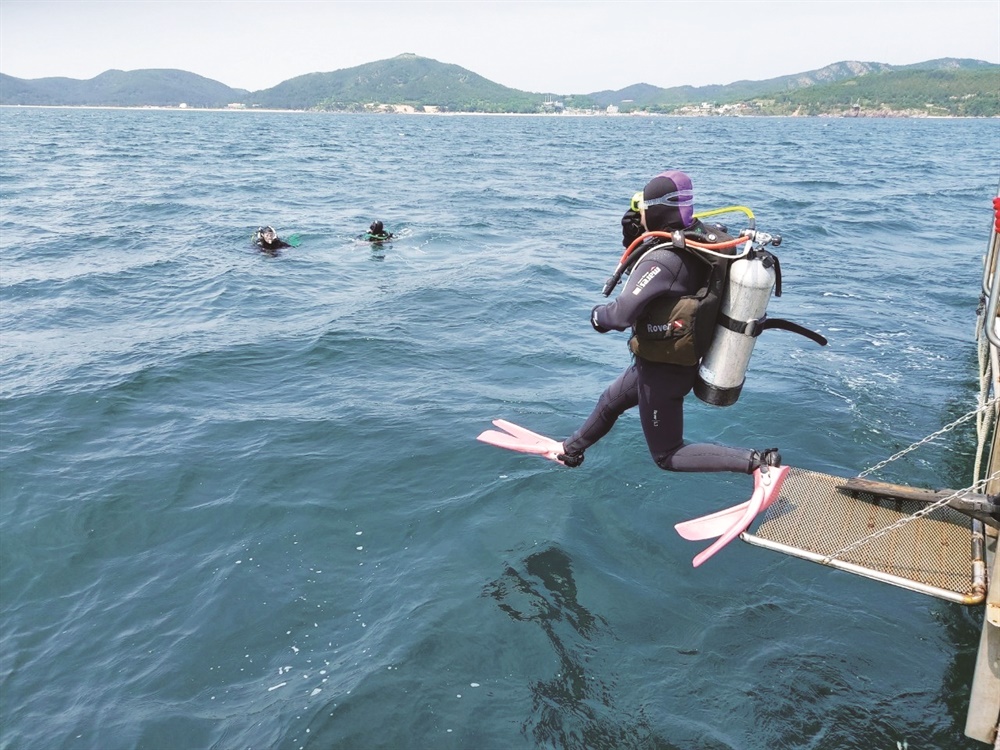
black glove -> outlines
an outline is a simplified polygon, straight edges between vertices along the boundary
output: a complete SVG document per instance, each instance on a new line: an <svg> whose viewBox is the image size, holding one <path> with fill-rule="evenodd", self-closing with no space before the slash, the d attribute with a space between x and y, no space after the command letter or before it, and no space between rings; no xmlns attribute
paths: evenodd
<svg viewBox="0 0 1000 750"><path fill-rule="evenodd" d="M591 324L594 329L600 333L607 333L612 329L605 328L598 323L597 318L597 310L603 305L600 305L593 308L591 313L590 320Z"/></svg>
<svg viewBox="0 0 1000 750"><path fill-rule="evenodd" d="M623 237L623 247L627 248L639 236L646 231L641 222L641 217L639 213L630 209L623 216L621 220Z"/></svg>

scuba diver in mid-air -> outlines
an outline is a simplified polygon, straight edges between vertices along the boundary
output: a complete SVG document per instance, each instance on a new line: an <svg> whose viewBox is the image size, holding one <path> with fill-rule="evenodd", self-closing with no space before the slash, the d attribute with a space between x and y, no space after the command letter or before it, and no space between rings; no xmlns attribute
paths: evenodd
<svg viewBox="0 0 1000 750"><path fill-rule="evenodd" d="M375 220L371 224L367 233L362 235L362 239L372 243L381 243L392 239L394 235L390 232L387 232L384 227L383 222L379 220Z"/></svg>
<svg viewBox="0 0 1000 750"><path fill-rule="evenodd" d="M782 458L776 448L756 450L703 443L686 443L683 439L683 399L694 387L698 373L698 359L693 352L675 345L679 326L675 309L680 298L694 294L706 284L709 266L691 251L679 249L657 237L649 237L632 254L635 260L621 294L611 303L593 308L590 323L597 332L633 330L630 347L635 359L601 395L593 411L581 427L562 443L563 450L558 459L571 468L583 463L584 451L609 432L621 414L638 405L643 432L654 462L664 470L684 472L735 472L751 474L762 465L779 466ZM682 171L667 171L650 180L622 219L624 245L627 249L642 233L681 231L717 244L732 239L718 227L707 225L694 218L692 180Z"/></svg>
<svg viewBox="0 0 1000 750"><path fill-rule="evenodd" d="M757 450L702 443L686 443L683 439L683 399L695 387L704 342L696 342L696 335L710 336L715 326L699 325L693 311L680 308L684 300L692 300L708 283L711 265L693 252L668 240L673 232L710 246L723 247L739 243L718 225L707 225L694 217L692 183L687 174L676 170L664 172L649 181L622 218L623 242L629 259L609 283L608 294L624 272L629 278L617 300L593 308L589 323L600 333L633 329L629 344L634 361L605 389L587 420L561 444L551 440L552 454L543 455L571 468L583 464L584 451L606 435L624 412L638 405L643 433L654 462L664 470L684 472L734 472L751 474L761 466L780 466L781 458L777 448Z"/></svg>
<svg viewBox="0 0 1000 750"><path fill-rule="evenodd" d="M281 239L276 232L271 226L258 227L252 238L253 243L261 248L262 252L272 255L277 255L279 250L285 248L294 246L292 244Z"/></svg>
<svg viewBox="0 0 1000 750"><path fill-rule="evenodd" d="M823 337L790 321L768 318L764 313L773 286L780 296L780 273L777 258L763 246L780 244L780 238L756 231L751 210L737 206L704 213L702 217L740 209L751 219L751 229L733 238L722 225L704 223L694 215L692 183L687 174L673 169L657 175L636 195L622 219L624 255L604 291L607 297L626 273L629 277L620 295L611 303L594 307L589 320L599 333L632 329L629 345L634 361L605 389L587 420L561 443L501 419L493 421L503 432L488 430L477 438L484 442L517 451L539 455L570 467L581 466L587 449L607 434L624 412L638 405L641 425L650 454L660 469L679 472L734 472L754 475L755 490L750 501L732 509L678 525L678 532L687 539L720 538L694 560L696 567L739 534L759 511L774 500L787 473L777 448L755 449L683 441L683 400L693 390L705 402L726 407L737 400L755 339L764 329L778 328L798 333L824 345Z"/></svg>

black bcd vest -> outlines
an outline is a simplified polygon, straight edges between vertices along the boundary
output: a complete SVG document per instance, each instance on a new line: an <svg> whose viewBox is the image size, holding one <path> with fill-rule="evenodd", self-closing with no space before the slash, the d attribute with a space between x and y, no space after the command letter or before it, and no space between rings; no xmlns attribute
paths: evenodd
<svg viewBox="0 0 1000 750"><path fill-rule="evenodd" d="M680 296L661 296L650 301L635 322L629 344L630 350L637 356L650 361L683 365L696 365L708 350L712 342L724 294L730 260L701 254L691 249L677 249L676 252L689 252L704 268L698 289L691 294ZM684 233L685 238L704 243L720 243L733 238L717 227L698 222ZM639 258L662 244L660 243L637 255L637 263Z"/></svg>

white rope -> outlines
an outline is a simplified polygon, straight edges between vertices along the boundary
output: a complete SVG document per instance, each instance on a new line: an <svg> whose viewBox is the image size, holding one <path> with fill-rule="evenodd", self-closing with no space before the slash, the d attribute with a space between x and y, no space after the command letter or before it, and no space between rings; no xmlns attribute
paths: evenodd
<svg viewBox="0 0 1000 750"><path fill-rule="evenodd" d="M982 472L982 462L986 455L986 442L988 438L990 426L995 423L996 415L996 407L994 402L993 407L979 411L977 418L977 446L973 476L978 477ZM979 338L978 354L980 378L980 384L979 403L985 403L992 384L994 367L993 356L986 336L982 334Z"/></svg>
<svg viewBox="0 0 1000 750"><path fill-rule="evenodd" d="M979 336L977 344L977 356L980 387L979 402L982 403L987 387L986 383L990 368L988 347L984 341L985 337ZM986 415L978 414L976 428L977 436L977 445L973 476L978 476L981 468L982 450L984 438L983 425L986 420Z"/></svg>

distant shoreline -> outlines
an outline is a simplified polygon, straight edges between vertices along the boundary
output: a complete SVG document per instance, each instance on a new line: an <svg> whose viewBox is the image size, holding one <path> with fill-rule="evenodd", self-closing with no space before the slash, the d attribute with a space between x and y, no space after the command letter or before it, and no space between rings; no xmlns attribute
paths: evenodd
<svg viewBox="0 0 1000 750"><path fill-rule="evenodd" d="M458 114L609 116L745 116L865 118L992 118L1000 115L1000 99L997 95L1000 64L965 58L944 58L900 66L880 62L840 61L817 69L756 81L665 88L637 82L619 90L580 94L524 91L497 84L468 69L409 53L336 71L305 74L252 93L184 70L156 68L127 71L112 69L86 80L58 77L21 79L1 73L4 105L140 109L204 108L213 111L239 108L262 111L306 111L333 110L339 113ZM167 102L163 105L123 105L126 99ZM206 107L198 102L217 102ZM479 112L455 111L476 108Z"/></svg>
<svg viewBox="0 0 1000 750"><path fill-rule="evenodd" d="M253 108L227 108L159 106L66 105L0 104L0 109L51 109L196 112L293 114L304 115L343 115L376 117L397 115L402 116L454 117L459 116L489 117L594 118L666 118L689 119L725 118L750 119L776 118L785 119L856 119L873 120L890 119L977 120L1000 119L1000 115L977 117L958 115L939 115L892 113L873 115L820 114L816 115L769 115L694 113L658 113L642 112L624 113L590 112L530 113L498 112L428 112L424 111L362 112Z"/></svg>

